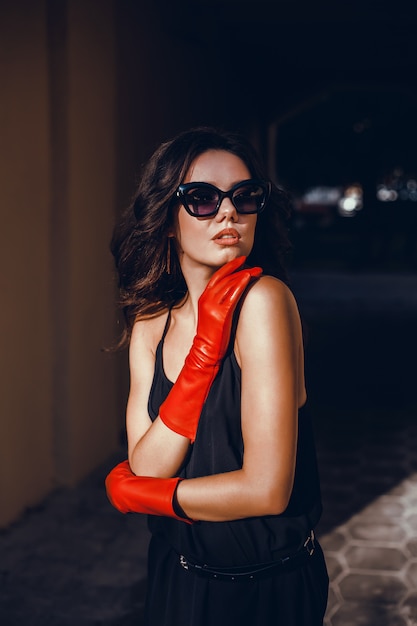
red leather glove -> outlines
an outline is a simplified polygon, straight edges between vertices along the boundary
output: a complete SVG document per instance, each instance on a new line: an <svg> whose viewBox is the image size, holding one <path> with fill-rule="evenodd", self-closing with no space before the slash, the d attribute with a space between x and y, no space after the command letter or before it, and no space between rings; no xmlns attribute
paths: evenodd
<svg viewBox="0 0 417 626"><path fill-rule="evenodd" d="M212 277L198 302L198 317L197 330L192 346L177 380L160 408L159 415L164 424L174 431L194 441L202 408L229 344L234 311L244 291L252 278L262 274L261 268L249 268L235 271L244 264L246 257L239 257L221 267Z"/></svg>
<svg viewBox="0 0 417 626"><path fill-rule="evenodd" d="M173 502L177 486L181 479L177 477L165 479L160 478L136 476L132 472L127 460L116 465L106 478L105 484L108 497L112 505L122 513L132 512L171 517L192 524L192 520L180 516L174 511Z"/></svg>

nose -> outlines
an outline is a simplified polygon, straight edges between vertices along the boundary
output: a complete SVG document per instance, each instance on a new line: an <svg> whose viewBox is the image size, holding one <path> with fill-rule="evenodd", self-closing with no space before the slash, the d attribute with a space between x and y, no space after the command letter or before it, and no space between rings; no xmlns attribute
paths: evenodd
<svg viewBox="0 0 417 626"><path fill-rule="evenodd" d="M217 221L221 222L225 219L230 219L236 222L238 218L238 214L235 207L231 201L231 198L225 197L222 201L219 208L218 212L215 217Z"/></svg>

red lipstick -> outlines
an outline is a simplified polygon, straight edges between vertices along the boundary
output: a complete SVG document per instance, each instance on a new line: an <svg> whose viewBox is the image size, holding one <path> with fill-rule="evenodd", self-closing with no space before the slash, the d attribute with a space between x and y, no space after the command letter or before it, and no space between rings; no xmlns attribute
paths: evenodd
<svg viewBox="0 0 417 626"><path fill-rule="evenodd" d="M235 245L239 242L240 238L238 231L232 228L227 228L222 230L213 237L213 240L216 244L226 246Z"/></svg>

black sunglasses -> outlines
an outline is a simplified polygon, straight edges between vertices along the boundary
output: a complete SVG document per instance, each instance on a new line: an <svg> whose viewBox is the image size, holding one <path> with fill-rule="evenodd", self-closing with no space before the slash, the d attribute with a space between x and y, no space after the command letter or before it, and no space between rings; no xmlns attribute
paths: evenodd
<svg viewBox="0 0 417 626"><path fill-rule="evenodd" d="M186 210L191 215L197 217L209 217L213 216L217 213L224 198L229 198L239 214L252 214L261 212L264 208L270 195L271 186L268 181L249 179L240 182L233 186L229 191L225 192L211 184L203 182L193 182L179 185L176 194Z"/></svg>

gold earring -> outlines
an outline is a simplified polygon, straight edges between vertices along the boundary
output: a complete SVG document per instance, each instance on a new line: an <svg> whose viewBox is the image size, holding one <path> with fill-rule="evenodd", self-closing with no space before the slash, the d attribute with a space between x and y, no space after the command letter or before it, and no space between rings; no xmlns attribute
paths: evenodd
<svg viewBox="0 0 417 626"><path fill-rule="evenodd" d="M166 264L166 271L169 276L171 273L171 237L168 237L167 240L167 245Z"/></svg>

